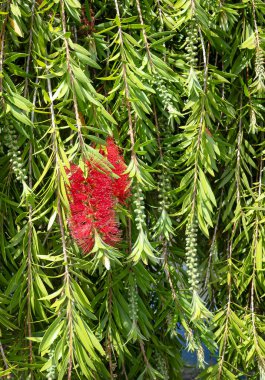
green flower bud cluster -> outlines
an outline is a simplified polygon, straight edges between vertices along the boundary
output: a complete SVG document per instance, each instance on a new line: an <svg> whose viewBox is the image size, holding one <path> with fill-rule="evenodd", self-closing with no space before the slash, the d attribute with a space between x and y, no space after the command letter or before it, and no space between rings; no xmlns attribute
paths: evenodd
<svg viewBox="0 0 265 380"><path fill-rule="evenodd" d="M155 359L156 359L157 367L158 372L162 375L164 380L169 380L169 376L168 372L167 363L165 359L160 353L156 352Z"/></svg>
<svg viewBox="0 0 265 380"><path fill-rule="evenodd" d="M191 328L187 328L189 329L185 331L185 335L187 343L187 347L188 351L189 351L193 352L196 348L197 347L194 336L193 332Z"/></svg>
<svg viewBox="0 0 265 380"><path fill-rule="evenodd" d="M205 359L204 350L202 346L200 344L199 346L196 353L197 355L197 360L199 369L200 368L204 368L205 366Z"/></svg>
<svg viewBox="0 0 265 380"><path fill-rule="evenodd" d="M187 267L188 281L192 290L196 290L198 288L199 282L198 262L197 257L197 239L198 225L198 221L194 218L193 221L187 225L186 232L186 263Z"/></svg>
<svg viewBox="0 0 265 380"><path fill-rule="evenodd" d="M177 329L176 331L177 324L179 320L179 314L175 312L174 314L168 315L167 321L168 327L171 333L171 336L175 336Z"/></svg>
<svg viewBox="0 0 265 380"><path fill-rule="evenodd" d="M187 32L186 44L187 56L186 54L187 61L190 66L194 67L198 64L197 52L198 46L197 48L198 33L198 29L196 25L195 19L194 16L191 20L191 22L190 27Z"/></svg>
<svg viewBox="0 0 265 380"><path fill-rule="evenodd" d="M158 75L154 78L153 79L153 83L156 88L157 93L158 92L162 102L164 106L164 108L166 108L170 105L172 97L170 93L168 92L167 87L163 78Z"/></svg>
<svg viewBox="0 0 265 380"><path fill-rule="evenodd" d="M53 380L57 378L56 373L56 366L55 364L51 364L53 365L47 369L46 374L46 379L51 380ZM54 350L50 350L49 355L49 359L51 359L52 361L54 354Z"/></svg>
<svg viewBox="0 0 265 380"><path fill-rule="evenodd" d="M257 132L257 123L255 111L251 108L250 113L250 132L254 134Z"/></svg>
<svg viewBox="0 0 265 380"><path fill-rule="evenodd" d="M255 72L256 76L255 77L260 84L259 88L264 88L265 86L265 72L264 63L265 65L264 58L264 53L262 49L260 48L258 48L256 52L255 63Z"/></svg>
<svg viewBox="0 0 265 380"><path fill-rule="evenodd" d="M165 168L163 167L163 163L161 163L162 169L161 167L161 171L158 176L159 177L157 191L158 189L158 206L159 204L158 210L160 213L164 209L168 209L169 207L170 199L168 195L169 190L170 192L171 187L170 180L167 175Z"/></svg>
<svg viewBox="0 0 265 380"><path fill-rule="evenodd" d="M265 380L265 371L264 364L260 358L258 360L258 366L259 370L260 380Z"/></svg>
<svg viewBox="0 0 265 380"><path fill-rule="evenodd" d="M129 307L130 317L132 321L137 321L138 317L138 292L136 280L135 276L133 276L133 284L129 287L128 291L129 299Z"/></svg>
<svg viewBox="0 0 265 380"><path fill-rule="evenodd" d="M174 117L175 109L173 101L173 96L170 92L166 85L166 83L161 76L157 75L153 77L151 83L153 86L156 92L158 93L164 108L168 113L173 115Z"/></svg>
<svg viewBox="0 0 265 380"><path fill-rule="evenodd" d="M134 198L133 202L134 206L134 211L136 215L135 221L136 223L136 227L139 231L140 230L147 225L146 224L145 218L146 220L145 210L144 197L143 192L138 183L136 186L136 188L134 194Z"/></svg>
<svg viewBox="0 0 265 380"><path fill-rule="evenodd" d="M8 153L7 154L10 158L10 163L12 164L12 168L18 181L26 181L27 177L25 168L23 168L23 165L21 156L21 152L19 149L17 142L17 137L14 129L11 123L8 129L7 127L7 130L5 136L5 145L6 145L8 149Z"/></svg>
<svg viewBox="0 0 265 380"><path fill-rule="evenodd" d="M258 78L262 78L263 81L265 79L264 58L264 54L262 50L262 49L258 48L256 52L255 64L256 76Z"/></svg>

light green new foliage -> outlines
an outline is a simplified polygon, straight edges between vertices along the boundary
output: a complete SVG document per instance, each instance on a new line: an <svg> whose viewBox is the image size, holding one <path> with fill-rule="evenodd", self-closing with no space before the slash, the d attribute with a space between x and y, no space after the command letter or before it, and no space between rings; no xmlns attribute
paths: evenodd
<svg viewBox="0 0 265 380"><path fill-rule="evenodd" d="M201 379L265 379L264 267L265 255L264 210L265 20L265 4L259 0L1 0L0 5L0 353L0 376L21 379L130 379L181 379L183 366L181 351L187 349L196 353ZM99 165L114 178L113 167L99 151L111 135L123 154L131 183L128 203L115 207L121 233L121 242L115 247L108 246L100 234L96 232L94 249L86 256L72 237L69 228L68 170L73 162L86 173L86 160ZM216 364L206 364L205 345L216 357Z"/></svg>

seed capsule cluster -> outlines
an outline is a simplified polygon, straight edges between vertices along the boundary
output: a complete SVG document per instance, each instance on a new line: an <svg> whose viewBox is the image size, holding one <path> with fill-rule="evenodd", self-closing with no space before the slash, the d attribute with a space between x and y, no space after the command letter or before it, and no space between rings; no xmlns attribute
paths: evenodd
<svg viewBox="0 0 265 380"><path fill-rule="evenodd" d="M135 276L133 276L133 282L129 288L128 290L129 298L129 307L130 317L132 321L137 321L138 317L138 292L136 280Z"/></svg>
<svg viewBox="0 0 265 380"><path fill-rule="evenodd" d="M23 165L21 156L21 152L19 149L17 142L17 138L16 133L11 123L7 129L6 127L5 141L5 145L6 145L8 149L8 153L7 154L10 158L10 163L12 164L12 168L18 181L26 181L27 177L25 168L23 168Z"/></svg>
<svg viewBox="0 0 265 380"><path fill-rule="evenodd" d="M134 211L136 215L135 221L136 223L136 227L138 230L143 229L146 225L146 220L145 222L146 217L145 212L144 197L143 192L138 183L135 187L134 196L134 201L133 199L134 207Z"/></svg>
<svg viewBox="0 0 265 380"><path fill-rule="evenodd" d="M198 288L199 282L198 264L197 255L197 239L198 225L198 221L195 219L193 219L192 222L188 223L186 231L186 259L188 279L190 286L192 290L196 290Z"/></svg>
<svg viewBox="0 0 265 380"><path fill-rule="evenodd" d="M197 54L197 50L198 48L196 44L198 39L198 29L196 25L195 19L194 16L191 20L190 26L187 32L186 45L187 54L186 56L188 64L193 67L197 67L196 66L198 62Z"/></svg>

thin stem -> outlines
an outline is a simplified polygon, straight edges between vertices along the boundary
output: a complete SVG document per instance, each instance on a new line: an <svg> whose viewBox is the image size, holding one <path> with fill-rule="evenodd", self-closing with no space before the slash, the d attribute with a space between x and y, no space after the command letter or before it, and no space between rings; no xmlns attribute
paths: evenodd
<svg viewBox="0 0 265 380"><path fill-rule="evenodd" d="M140 347L144 360L145 364L148 369L151 367L147 357L146 354L143 341L141 340L139 340L139 343Z"/></svg>
<svg viewBox="0 0 265 380"><path fill-rule="evenodd" d="M144 40L146 50L148 58L151 68L153 68L153 64L151 55L150 50L146 33L144 26L144 23L141 8L139 0L136 0L137 9L140 21L140 25L141 24L143 28L142 27L142 32Z"/></svg>
<svg viewBox="0 0 265 380"><path fill-rule="evenodd" d="M160 0L156 0L158 12L160 21L160 25L159 30L161 33L164 29L164 25L163 14L161 7L161 5ZM166 61L166 49L165 50L163 53L163 59L165 63ZM166 43L164 41L163 43L163 47L166 48L166 47Z"/></svg>
<svg viewBox="0 0 265 380"><path fill-rule="evenodd" d="M195 15L196 6L195 5L195 0L191 0L191 5L192 15Z"/></svg>
<svg viewBox="0 0 265 380"><path fill-rule="evenodd" d="M29 74L30 65L31 57L32 59L31 51L32 53L33 35L33 23L35 14L35 10L36 2L37 1L33 0L31 9L31 13L30 28L29 39L28 54L26 64L26 73ZM28 94L29 83L29 79L27 75L25 79L24 93L24 97L26 98Z"/></svg>
<svg viewBox="0 0 265 380"><path fill-rule="evenodd" d="M128 240L129 254L132 250L132 225L131 218L127 218L128 224ZM129 210L130 212L131 214L131 209Z"/></svg>
<svg viewBox="0 0 265 380"><path fill-rule="evenodd" d="M157 112L155 105L155 103L153 106L154 118L156 130L157 137L157 141L158 145L159 153L161 161L163 161L163 153L161 141L161 136L159 126ZM163 170L164 172L164 169Z"/></svg>
<svg viewBox="0 0 265 380"><path fill-rule="evenodd" d="M8 363L4 350L3 346L0 340L0 351L4 365L5 369L8 369L9 367Z"/></svg>
<svg viewBox="0 0 265 380"><path fill-rule="evenodd" d="M258 50L260 48L260 44L258 28L256 16L256 11L255 0L252 0L253 19L254 24L255 34L256 49Z"/></svg>
<svg viewBox="0 0 265 380"><path fill-rule="evenodd" d="M129 380L127 374L124 362L123 360L122 365L122 374L124 375L125 379L125 380Z"/></svg>
<svg viewBox="0 0 265 380"><path fill-rule="evenodd" d="M163 31L164 25L163 16L161 6L160 0L156 0L158 10L160 22L161 26L160 24L160 29L158 30Z"/></svg>
<svg viewBox="0 0 265 380"><path fill-rule="evenodd" d="M2 26L0 34L0 96L2 104L3 105L4 105L3 90L3 67L4 55L5 39L5 35L6 27L9 15L9 9L11 0L8 0L6 4L6 8L4 9L7 13L2 24Z"/></svg>

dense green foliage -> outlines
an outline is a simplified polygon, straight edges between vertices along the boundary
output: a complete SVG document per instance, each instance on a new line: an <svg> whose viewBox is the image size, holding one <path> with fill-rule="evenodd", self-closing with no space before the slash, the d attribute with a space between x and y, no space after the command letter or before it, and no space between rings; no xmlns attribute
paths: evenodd
<svg viewBox="0 0 265 380"><path fill-rule="evenodd" d="M239 379L243 373L253 380L265 378L264 264L265 256L264 168L265 6L263 0L37 0L2 0L0 6L0 150L0 349L1 377L11 373L18 379L181 379L181 350L186 347L197 354L199 367L207 367L200 376L205 379ZM130 174L132 197L129 207L119 207L118 213L124 237L117 250L97 243L92 254L84 255L70 236L68 225L69 208L67 194L68 179L66 168L73 162L82 165L83 159L102 161L99 151L110 134L122 149ZM204 360L203 343L217 356L217 364L208 368ZM186 335L184 340L176 328L182 324Z"/></svg>

